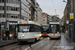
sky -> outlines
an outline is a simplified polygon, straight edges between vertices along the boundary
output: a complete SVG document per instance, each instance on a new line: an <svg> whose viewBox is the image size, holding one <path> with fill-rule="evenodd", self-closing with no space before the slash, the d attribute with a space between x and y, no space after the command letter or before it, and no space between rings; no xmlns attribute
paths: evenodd
<svg viewBox="0 0 75 50"><path fill-rule="evenodd" d="M44 12L50 15L58 15L59 18L62 18L64 15L64 10L66 5L67 0L65 0L66 2L63 2L63 0L36 0L40 6L40 7L42 10L42 12Z"/></svg>

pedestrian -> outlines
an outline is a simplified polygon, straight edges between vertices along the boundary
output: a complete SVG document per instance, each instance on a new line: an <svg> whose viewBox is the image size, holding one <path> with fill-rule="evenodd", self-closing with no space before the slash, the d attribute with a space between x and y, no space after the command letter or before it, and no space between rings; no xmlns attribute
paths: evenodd
<svg viewBox="0 0 75 50"><path fill-rule="evenodd" d="M5 40L5 29L3 29L2 32L2 39Z"/></svg>
<svg viewBox="0 0 75 50"><path fill-rule="evenodd" d="M10 31L8 29L8 27L5 32L6 36L6 39L9 40L11 38L9 37Z"/></svg>
<svg viewBox="0 0 75 50"><path fill-rule="evenodd" d="M67 28L66 33L66 37L68 40L69 36L69 30Z"/></svg>

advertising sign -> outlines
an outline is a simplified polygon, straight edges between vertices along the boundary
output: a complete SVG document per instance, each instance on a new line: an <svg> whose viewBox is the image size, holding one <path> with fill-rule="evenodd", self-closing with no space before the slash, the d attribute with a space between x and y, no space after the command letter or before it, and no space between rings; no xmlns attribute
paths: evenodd
<svg viewBox="0 0 75 50"><path fill-rule="evenodd" d="M73 19L73 15L74 17L73 13L70 13L70 19Z"/></svg>

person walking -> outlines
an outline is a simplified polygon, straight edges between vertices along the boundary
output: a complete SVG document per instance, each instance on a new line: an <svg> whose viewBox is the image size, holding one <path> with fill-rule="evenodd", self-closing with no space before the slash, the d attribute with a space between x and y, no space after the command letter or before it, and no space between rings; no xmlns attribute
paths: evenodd
<svg viewBox="0 0 75 50"><path fill-rule="evenodd" d="M5 32L6 36L6 39L9 40L11 38L9 37L10 31L8 29L8 27Z"/></svg>
<svg viewBox="0 0 75 50"><path fill-rule="evenodd" d="M5 40L5 29L3 29L2 32L2 39Z"/></svg>
<svg viewBox="0 0 75 50"><path fill-rule="evenodd" d="M69 36L69 30L67 28L66 33L66 37L68 40Z"/></svg>

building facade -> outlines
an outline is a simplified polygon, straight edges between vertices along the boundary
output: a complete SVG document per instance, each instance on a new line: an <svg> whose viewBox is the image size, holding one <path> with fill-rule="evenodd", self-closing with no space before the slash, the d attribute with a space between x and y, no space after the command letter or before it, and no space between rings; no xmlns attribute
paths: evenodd
<svg viewBox="0 0 75 50"><path fill-rule="evenodd" d="M30 9L30 4L29 6L30 1L28 0L21 0L21 19L26 21L30 21L28 20L32 17L30 15L31 13L29 9Z"/></svg>
<svg viewBox="0 0 75 50"><path fill-rule="evenodd" d="M63 16L64 20L64 25L66 28L66 23L68 19L67 16L68 16L67 11L67 6L69 5L66 5L64 12L64 18Z"/></svg>
<svg viewBox="0 0 75 50"><path fill-rule="evenodd" d="M42 24L48 24L48 14L46 13L42 13L42 17L41 21L42 19Z"/></svg>
<svg viewBox="0 0 75 50"><path fill-rule="evenodd" d="M54 15L54 16L51 17L52 21L51 19L51 22L59 22L60 20L60 18Z"/></svg>
<svg viewBox="0 0 75 50"><path fill-rule="evenodd" d="M41 21L42 17L42 10L37 2L36 1L35 10L36 8L35 19L36 19L38 23L42 24L42 19Z"/></svg>
<svg viewBox="0 0 75 50"><path fill-rule="evenodd" d="M2 34L2 30L8 28L9 29L11 34L16 34L16 26L18 22L18 21L23 20L28 21L30 18L30 13L31 15L29 8L30 10L30 5L29 7L30 1L28 0L0 0L0 38Z"/></svg>
<svg viewBox="0 0 75 50"><path fill-rule="evenodd" d="M31 12L30 16L32 17L29 19L33 21L35 18L36 9L35 8L36 0L29 0L30 2L29 6L30 4L30 12Z"/></svg>
<svg viewBox="0 0 75 50"><path fill-rule="evenodd" d="M67 18L66 20L64 20L64 25L65 25L67 19L69 22L68 24L66 24L66 27L68 26L68 29L69 29L69 37L71 39L71 42L74 42L75 43L75 38L74 37L75 37L75 0L67 0L67 5L66 6L65 9L67 9L67 10L64 10L64 14L65 14L64 16L64 19L65 19L65 17ZM70 13L73 13L73 19L70 18ZM65 15L67 15L66 17ZM66 14L65 13L66 12Z"/></svg>
<svg viewBox="0 0 75 50"><path fill-rule="evenodd" d="M63 22L64 22L63 16L61 20L60 18L60 22L59 20L61 26L65 25L64 24Z"/></svg>
<svg viewBox="0 0 75 50"><path fill-rule="evenodd" d="M48 22L47 22L49 25L49 22L52 22L52 16L50 15L48 15Z"/></svg>

